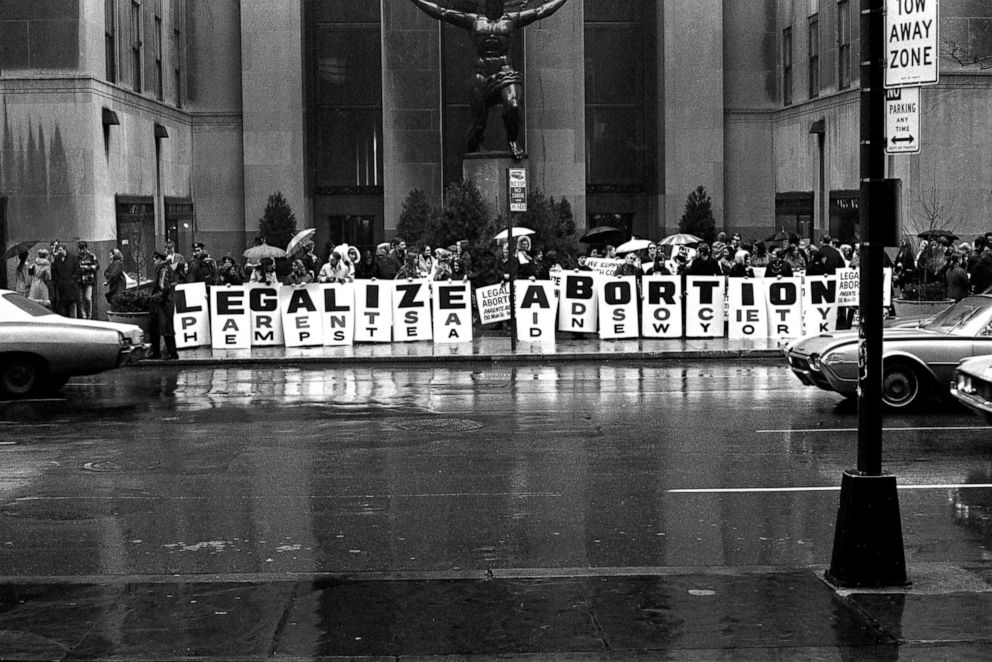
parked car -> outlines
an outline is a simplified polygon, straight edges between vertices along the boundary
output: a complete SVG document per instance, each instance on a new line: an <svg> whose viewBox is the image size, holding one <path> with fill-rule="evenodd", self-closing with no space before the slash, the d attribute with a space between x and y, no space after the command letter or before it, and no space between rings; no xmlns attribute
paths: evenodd
<svg viewBox="0 0 992 662"><path fill-rule="evenodd" d="M992 356L983 356L969 359L964 361L956 368L954 378L951 384L951 394L963 404L983 415L987 422L992 426Z"/></svg>
<svg viewBox="0 0 992 662"><path fill-rule="evenodd" d="M129 362L144 358L150 346L145 343L141 328L134 325L61 317L44 306L12 291L0 290L0 391L9 396L20 397L59 389L73 376L90 375L117 368Z"/></svg>
<svg viewBox="0 0 992 662"><path fill-rule="evenodd" d="M970 295L937 315L923 321L918 326L904 327L895 326L883 329L883 403L890 408L900 410L910 407L928 394L947 395L955 367L965 357L992 354L992 294ZM855 330L808 336L788 345L785 351L791 369L802 383L850 397L857 396L859 367L858 362L858 334Z"/></svg>

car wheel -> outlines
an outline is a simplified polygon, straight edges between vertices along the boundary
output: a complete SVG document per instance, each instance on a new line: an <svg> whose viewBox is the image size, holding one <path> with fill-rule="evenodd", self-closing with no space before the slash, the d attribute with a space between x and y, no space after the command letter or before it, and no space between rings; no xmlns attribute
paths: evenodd
<svg viewBox="0 0 992 662"><path fill-rule="evenodd" d="M894 409L903 409L910 406L919 399L922 389L921 379L916 369L906 364L897 363L885 366L883 371L882 390L882 398L885 405Z"/></svg>
<svg viewBox="0 0 992 662"><path fill-rule="evenodd" d="M42 370L37 361L24 357L16 357L5 360L0 370L0 388L6 393L13 396L26 396L35 391L41 383L42 375Z"/></svg>

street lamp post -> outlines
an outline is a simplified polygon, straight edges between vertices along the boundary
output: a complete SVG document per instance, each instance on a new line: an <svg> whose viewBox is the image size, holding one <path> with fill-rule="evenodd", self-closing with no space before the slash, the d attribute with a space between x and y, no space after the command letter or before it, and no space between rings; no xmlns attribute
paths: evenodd
<svg viewBox="0 0 992 662"><path fill-rule="evenodd" d="M892 234L883 218L892 218L882 207L888 202L882 193L885 188L885 91L883 86L885 61L884 36L884 0L861 0L860 186L859 227L861 239L860 256L858 434L857 471L844 471L831 564L826 576L833 584L846 587L873 587L907 584L896 478L882 472L883 303L883 277L884 239Z"/></svg>

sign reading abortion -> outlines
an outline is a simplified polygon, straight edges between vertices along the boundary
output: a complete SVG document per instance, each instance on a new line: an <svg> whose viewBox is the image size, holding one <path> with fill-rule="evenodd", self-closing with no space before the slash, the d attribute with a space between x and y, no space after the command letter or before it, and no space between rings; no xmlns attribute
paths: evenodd
<svg viewBox="0 0 992 662"><path fill-rule="evenodd" d="M552 280L519 280L515 284L517 336L520 341L554 343L555 332L598 333L601 338L764 338L787 339L836 329L839 307L858 305L859 271L845 268L835 275L780 278L745 278L657 276L607 276L588 271L563 272L558 289ZM201 283L177 285L175 321L177 348L208 347L225 350L240 350L263 346L305 347L416 341L459 343L473 340L472 290L469 282L413 280L394 281L360 280L352 283L287 286L244 285L207 287ZM483 325L509 318L509 288L498 285L478 289L475 298ZM885 289L890 287L892 270L886 270Z"/></svg>

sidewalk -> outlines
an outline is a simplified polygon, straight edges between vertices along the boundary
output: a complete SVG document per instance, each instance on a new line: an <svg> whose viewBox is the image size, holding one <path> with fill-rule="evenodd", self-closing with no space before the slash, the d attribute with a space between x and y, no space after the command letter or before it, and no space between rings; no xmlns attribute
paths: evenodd
<svg viewBox="0 0 992 662"><path fill-rule="evenodd" d="M449 572L222 576L189 574L158 577L9 578L0 583L0 660L198 660L202 661L305 660L392 662L547 662L762 661L843 662L889 660L928 662L992 660L992 592L988 571L937 565L908 568L914 585L900 590L836 591L822 580L822 568L583 568L549 571L453 571Z"/></svg>
<svg viewBox="0 0 992 662"><path fill-rule="evenodd" d="M576 339L570 334L560 334L554 344L518 342L515 350L511 348L511 338L504 333L487 332L470 343L401 342L387 343L363 343L346 346L296 348L276 347L258 347L248 350L215 350L205 347L180 350L180 361L174 362L145 360L135 365L153 366L165 363L206 366L233 362L257 364L296 364L309 363L356 364L466 362L495 362L610 361L699 360L706 359L755 360L784 360L781 341L769 339L753 340L710 339L664 340L656 339L602 340L593 335Z"/></svg>

